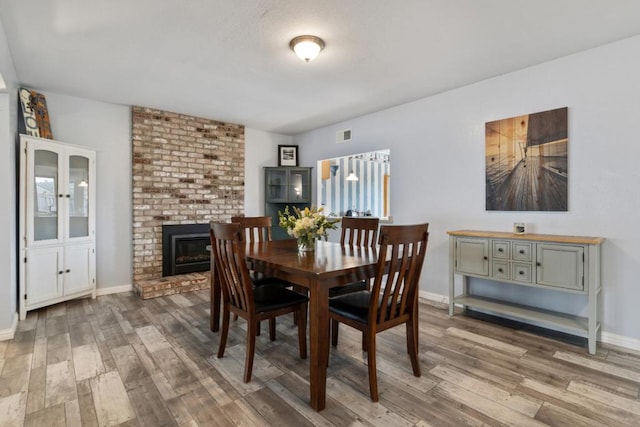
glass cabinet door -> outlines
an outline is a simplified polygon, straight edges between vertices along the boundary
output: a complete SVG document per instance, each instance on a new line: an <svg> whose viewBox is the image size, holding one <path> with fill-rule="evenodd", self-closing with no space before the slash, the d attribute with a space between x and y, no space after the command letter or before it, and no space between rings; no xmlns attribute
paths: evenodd
<svg viewBox="0 0 640 427"><path fill-rule="evenodd" d="M308 202L310 198L309 174L307 170L291 170L289 178L288 199L291 202Z"/></svg>
<svg viewBox="0 0 640 427"><path fill-rule="evenodd" d="M69 168L66 199L68 200L68 238L89 237L89 169L90 161L88 157L77 155L71 155L69 158Z"/></svg>
<svg viewBox="0 0 640 427"><path fill-rule="evenodd" d="M33 208L32 219L33 241L57 240L60 226L59 221L59 201L63 195L59 191L59 156L57 152L43 149L36 149L33 153L33 180L29 180L32 186Z"/></svg>
<svg viewBox="0 0 640 427"><path fill-rule="evenodd" d="M265 169L266 192L265 197L266 202L273 203L309 203L311 198L310 173L310 168L280 167L270 167Z"/></svg>
<svg viewBox="0 0 640 427"><path fill-rule="evenodd" d="M265 197L268 202L287 202L287 185L288 181L287 176L287 171L283 169L277 169L267 169L266 178L266 193Z"/></svg>
<svg viewBox="0 0 640 427"><path fill-rule="evenodd" d="M26 192L25 221L26 246L42 246L61 243L71 240L86 240L93 237L94 205L91 192L96 188L91 184L95 173L95 154L91 151L73 147L62 147L58 144L44 142L39 140L30 140L25 150L25 188Z"/></svg>

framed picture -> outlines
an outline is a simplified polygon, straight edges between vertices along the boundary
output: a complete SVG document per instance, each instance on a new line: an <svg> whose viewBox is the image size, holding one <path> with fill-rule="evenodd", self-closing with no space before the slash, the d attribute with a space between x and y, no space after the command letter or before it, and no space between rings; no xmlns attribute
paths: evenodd
<svg viewBox="0 0 640 427"><path fill-rule="evenodd" d="M298 145L278 145L278 166L298 166Z"/></svg>
<svg viewBox="0 0 640 427"><path fill-rule="evenodd" d="M568 107L555 109L485 123L486 211L547 211L568 212Z"/></svg>

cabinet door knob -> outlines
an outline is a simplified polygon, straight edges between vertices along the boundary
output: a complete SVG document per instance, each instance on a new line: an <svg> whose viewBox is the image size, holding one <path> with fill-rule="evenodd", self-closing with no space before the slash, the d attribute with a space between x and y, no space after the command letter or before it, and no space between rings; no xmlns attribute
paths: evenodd
<svg viewBox="0 0 640 427"><path fill-rule="evenodd" d="M60 275L61 275L65 272L62 270L61 270L57 273Z"/></svg>
<svg viewBox="0 0 640 427"><path fill-rule="evenodd" d="M536 264L538 267L542 265L540 264L542 263L538 262Z"/></svg>
<svg viewBox="0 0 640 427"><path fill-rule="evenodd" d="M71 197L69 193L68 195L67 193L66 198L70 198Z"/></svg>
<svg viewBox="0 0 640 427"><path fill-rule="evenodd" d="M524 275L524 271L519 271L520 276L521 275Z"/></svg>
<svg viewBox="0 0 640 427"><path fill-rule="evenodd" d="M488 257L486 256L483 257L484 260L488 260Z"/></svg>
<svg viewBox="0 0 640 427"><path fill-rule="evenodd" d="M68 270L65 270L66 273L70 273L70 269L66 269Z"/></svg>
<svg viewBox="0 0 640 427"><path fill-rule="evenodd" d="M524 254L525 252L525 251L521 249L519 252L520 254Z"/></svg>
<svg viewBox="0 0 640 427"><path fill-rule="evenodd" d="M58 194L59 199L60 198L63 198L65 196L62 194Z"/></svg>
<svg viewBox="0 0 640 427"><path fill-rule="evenodd" d="M498 248L498 252L504 252L503 248Z"/></svg>
<svg viewBox="0 0 640 427"><path fill-rule="evenodd" d="M504 269L500 268L497 270L501 273L504 271L502 270Z"/></svg>

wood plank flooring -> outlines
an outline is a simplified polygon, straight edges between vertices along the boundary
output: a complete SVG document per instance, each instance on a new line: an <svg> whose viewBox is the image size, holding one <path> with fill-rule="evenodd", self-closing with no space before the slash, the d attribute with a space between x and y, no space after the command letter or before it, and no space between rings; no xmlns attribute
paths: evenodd
<svg viewBox="0 0 640 427"><path fill-rule="evenodd" d="M640 426L640 353L599 344L597 354L591 357L585 348L460 315L449 317L446 306L424 301L420 306L420 358L423 376L414 378L406 352L404 327L378 334L378 374L380 403L370 402L365 355L361 352L360 333L341 325L339 346L331 351L327 385L327 408L318 413L309 408L308 361L297 358L297 332L290 318L279 318L277 341L270 342L266 333L258 337L253 379L248 385L242 382L246 327L243 321L232 322L225 358L216 358L219 335L209 331L209 291L205 290L142 301L130 292L72 301L29 313L26 320L19 323L14 340L0 342L0 426L300 426L608 426Z"/></svg>

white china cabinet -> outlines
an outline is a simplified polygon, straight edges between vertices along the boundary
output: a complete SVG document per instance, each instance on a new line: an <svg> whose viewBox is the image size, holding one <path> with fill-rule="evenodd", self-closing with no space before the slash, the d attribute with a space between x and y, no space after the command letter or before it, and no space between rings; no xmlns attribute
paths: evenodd
<svg viewBox="0 0 640 427"><path fill-rule="evenodd" d="M20 135L19 240L20 244L19 279L20 319L24 319L28 311L74 298L89 295L95 298L96 287L95 260L95 151L82 147L29 136Z"/></svg>

